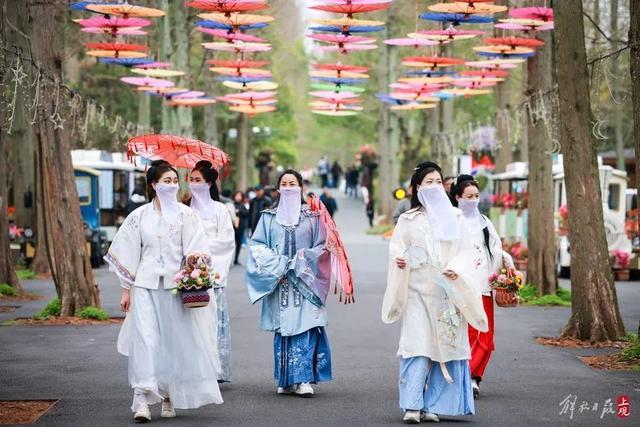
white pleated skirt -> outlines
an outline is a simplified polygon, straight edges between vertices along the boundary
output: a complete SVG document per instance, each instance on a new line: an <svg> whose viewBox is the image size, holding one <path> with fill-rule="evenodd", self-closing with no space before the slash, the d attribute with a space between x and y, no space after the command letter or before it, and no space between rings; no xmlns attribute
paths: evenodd
<svg viewBox="0 0 640 427"><path fill-rule="evenodd" d="M196 408L209 404L219 404L223 402L217 381L219 368L217 349L217 320L211 315L212 311L210 307L196 308L184 308L179 294L175 294L170 290L160 289L154 290L135 287L131 291L131 306L118 336L118 351L123 354L129 356L128 371L129 382L134 391L132 411L136 412L142 403L152 404L160 402L168 396L176 409L187 409ZM216 304L213 296L211 304Z"/></svg>

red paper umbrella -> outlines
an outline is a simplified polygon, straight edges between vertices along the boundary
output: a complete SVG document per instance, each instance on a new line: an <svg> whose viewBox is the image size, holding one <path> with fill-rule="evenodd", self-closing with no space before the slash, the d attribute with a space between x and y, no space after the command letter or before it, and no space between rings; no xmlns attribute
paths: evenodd
<svg viewBox="0 0 640 427"><path fill-rule="evenodd" d="M319 70L342 71L348 71L360 73L366 73L369 69L369 67L361 66L346 65L339 63L333 64L314 64L314 68Z"/></svg>
<svg viewBox="0 0 640 427"><path fill-rule="evenodd" d="M341 45L348 43L356 44L363 43L376 43L376 38L372 37L368 37L356 36L341 34L310 34L305 37L307 37L319 41L330 43L335 43Z"/></svg>
<svg viewBox="0 0 640 427"><path fill-rule="evenodd" d="M344 14L351 18L353 14L369 12L387 9L391 6L391 1L381 2L359 3L351 2L347 2L342 3L326 4L311 6L308 8L323 11Z"/></svg>
<svg viewBox="0 0 640 427"><path fill-rule="evenodd" d="M484 39L484 42L491 45L503 45L515 47L531 47L533 48L543 46L545 43L541 40L533 38L502 37L500 38L488 38Z"/></svg>
<svg viewBox="0 0 640 427"><path fill-rule="evenodd" d="M122 51L132 51L143 52L147 51L147 46L143 45L134 44L118 43L88 43L84 45L87 49L96 50Z"/></svg>
<svg viewBox="0 0 640 427"><path fill-rule="evenodd" d="M204 27L196 27L196 30L219 38L223 38L230 42L237 41L245 42L264 43L268 41L262 38L251 35L246 34L239 32L230 32L226 30L206 28Z"/></svg>
<svg viewBox="0 0 640 427"><path fill-rule="evenodd" d="M538 20L546 22L550 22L554 20L553 8L541 7L526 7L524 8L514 8L509 11L509 15L515 18L527 19Z"/></svg>
<svg viewBox="0 0 640 427"><path fill-rule="evenodd" d="M417 92L434 92L446 87L446 84L436 84L414 83L393 83L388 86L398 92L406 91Z"/></svg>
<svg viewBox="0 0 640 427"><path fill-rule="evenodd" d="M217 0L202 0L198 1L193 1L186 3L186 6L211 12L219 12L227 14L235 12L246 12L257 11L266 9L270 6L263 0L256 1L256 0L230 0L225 1Z"/></svg>
<svg viewBox="0 0 640 427"><path fill-rule="evenodd" d="M465 60L457 58L447 57L440 57L436 56L432 57L405 57L402 64L406 64L423 66L426 68L433 68L451 66L457 65L464 64Z"/></svg>
<svg viewBox="0 0 640 427"><path fill-rule="evenodd" d="M190 138L172 135L162 134L152 134L134 137L129 140L127 146L127 153L130 160L136 155L148 160L165 160L175 167L182 168L193 168L197 162L204 160L210 161L216 169L225 169L228 176L229 159L226 153L219 148L198 140Z"/></svg>
<svg viewBox="0 0 640 427"><path fill-rule="evenodd" d="M273 91L258 92L252 91L245 92L234 94L229 94L224 97L231 99L242 99L246 100L259 99L266 99L271 98L277 95L277 92Z"/></svg>
<svg viewBox="0 0 640 427"><path fill-rule="evenodd" d="M84 19L77 21L81 26L86 27L112 28L135 27L139 28L151 25L151 21L140 18L129 18L113 17L107 18L100 16L95 16L90 18Z"/></svg>
<svg viewBox="0 0 640 427"><path fill-rule="evenodd" d="M409 34L410 37L415 38L428 39L440 41L447 41L460 40L472 38L480 35L484 35L485 31L473 30L459 30L454 27L450 27L443 30L424 30Z"/></svg>
<svg viewBox="0 0 640 427"><path fill-rule="evenodd" d="M509 73L505 71L499 70L466 70L468 71L463 71L459 73L461 76L470 77L478 77L483 78L487 77L500 78L504 78L508 77Z"/></svg>
<svg viewBox="0 0 640 427"><path fill-rule="evenodd" d="M236 60L208 60L207 63L216 67L239 68L257 68L265 66L270 63L267 61L258 61L240 60L234 61Z"/></svg>
<svg viewBox="0 0 640 427"><path fill-rule="evenodd" d="M477 89L483 88L492 87L497 85L497 82L488 81L484 80L474 80L456 79L450 83L454 86L474 89L479 88Z"/></svg>

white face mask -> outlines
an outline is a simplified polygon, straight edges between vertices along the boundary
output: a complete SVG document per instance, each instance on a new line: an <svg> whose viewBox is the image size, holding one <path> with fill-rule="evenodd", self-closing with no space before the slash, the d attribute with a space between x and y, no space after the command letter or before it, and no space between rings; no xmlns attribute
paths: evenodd
<svg viewBox="0 0 640 427"><path fill-rule="evenodd" d="M160 203L163 218L170 224L174 224L179 221L180 209L177 199L177 195L179 190L179 184L170 184L158 183L155 188L157 197Z"/></svg>
<svg viewBox="0 0 640 427"><path fill-rule="evenodd" d="M206 183L190 183L189 186L192 194L192 198L190 207L197 212L201 219L211 219L215 217L214 204L210 196L210 186Z"/></svg>
<svg viewBox="0 0 640 427"><path fill-rule="evenodd" d="M300 215L302 202L301 197L301 187L281 187L279 190L280 195L276 215L276 219L278 223L284 226L293 226L298 224Z"/></svg>
<svg viewBox="0 0 640 427"><path fill-rule="evenodd" d="M469 228L472 232L477 232L482 230L485 226L484 221L478 209L479 203L478 199L473 200L467 199L458 199L458 207L462 212L467 224Z"/></svg>
<svg viewBox="0 0 640 427"><path fill-rule="evenodd" d="M418 189L418 199L425 208L432 225L432 230L435 238L442 241L455 240L460 238L460 233L457 216L451 202L442 186L437 184L423 185Z"/></svg>

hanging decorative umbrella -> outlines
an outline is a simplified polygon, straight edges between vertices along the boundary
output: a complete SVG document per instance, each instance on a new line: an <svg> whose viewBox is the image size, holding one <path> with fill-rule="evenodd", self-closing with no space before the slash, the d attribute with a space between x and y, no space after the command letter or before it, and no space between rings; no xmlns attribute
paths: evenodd
<svg viewBox="0 0 640 427"><path fill-rule="evenodd" d="M100 16L94 16L90 18L82 19L75 21L84 27L99 28L141 28L151 25L151 21L139 18L124 18L114 17L108 18Z"/></svg>
<svg viewBox="0 0 640 427"><path fill-rule="evenodd" d="M85 54L92 56L101 57L124 58L141 58L146 57L147 46L135 44L117 43L88 43L84 45L88 50Z"/></svg>
<svg viewBox="0 0 640 427"><path fill-rule="evenodd" d="M431 103L425 103L412 102L404 104L398 105L393 105L388 108L394 111L407 111L427 109L431 109L436 108L439 104Z"/></svg>
<svg viewBox="0 0 640 427"><path fill-rule="evenodd" d="M229 41L253 42L254 43L264 43L268 41L262 38L246 34L239 32L231 32L227 30L207 28L205 27L196 27L196 30L209 35L219 38L223 38Z"/></svg>
<svg viewBox="0 0 640 427"><path fill-rule="evenodd" d="M465 60L457 58L445 57L434 56L428 57L412 56L410 57L405 57L402 62L403 65L408 66L415 66L434 69L438 67L446 67L464 64Z"/></svg>
<svg viewBox="0 0 640 427"><path fill-rule="evenodd" d="M327 32L342 33L347 35L353 33L365 33L382 31L384 28L383 24L379 26L352 26L348 27L340 26L318 26L310 27L309 30L314 31L323 32Z"/></svg>
<svg viewBox="0 0 640 427"><path fill-rule="evenodd" d="M415 84L439 84L448 83L452 81L452 77L444 76L439 77L403 77L398 79L398 82L402 83Z"/></svg>
<svg viewBox="0 0 640 427"><path fill-rule="evenodd" d="M310 20L310 22L318 24L321 26L336 26L344 28L355 26L371 27L384 26L385 23L382 21L366 20L362 20L345 17L341 18L327 19L314 18Z"/></svg>
<svg viewBox="0 0 640 427"><path fill-rule="evenodd" d="M489 46L479 46L473 47L473 51L480 53L484 53L496 55L505 55L528 54L535 53L534 49L526 47L522 47L506 45L493 45Z"/></svg>
<svg viewBox="0 0 640 427"><path fill-rule="evenodd" d="M114 58L102 57L97 60L101 63L119 65L127 67L138 66L154 62L153 60L146 58Z"/></svg>
<svg viewBox="0 0 640 427"><path fill-rule="evenodd" d="M215 13L202 13L197 16L205 20L212 21L231 26L237 28L245 25L262 24L274 21L273 17L266 15L259 15L235 13L226 14L214 12Z"/></svg>
<svg viewBox="0 0 640 427"><path fill-rule="evenodd" d="M379 46L372 44L346 44L339 46L340 45L328 46L319 46L317 49L321 51L328 52L338 52L342 54L347 54L351 52L377 49Z"/></svg>
<svg viewBox="0 0 640 427"><path fill-rule="evenodd" d="M403 91L407 91L419 93L429 93L443 89L447 85L443 84L426 84L418 83L420 84L398 83L392 83L388 86L398 92Z"/></svg>
<svg viewBox="0 0 640 427"><path fill-rule="evenodd" d="M230 94L225 95L225 98L240 100L255 100L273 98L271 97L277 96L277 92L271 91L264 92L260 92L248 91L250 92L245 92Z"/></svg>
<svg viewBox="0 0 640 427"><path fill-rule="evenodd" d="M230 81L226 81L222 83L226 87L233 89L240 90L261 91L274 90L278 88L278 84L270 81L241 82Z"/></svg>
<svg viewBox="0 0 640 427"><path fill-rule="evenodd" d="M509 73L505 71L499 70L468 70L458 73L462 76L469 77L477 77L484 78L491 77L500 78L504 78L508 77Z"/></svg>
<svg viewBox="0 0 640 427"><path fill-rule="evenodd" d="M81 2L76 2L72 3L69 5L69 9L73 11L88 11L86 7L91 4L109 4L104 2L84 1L79 1Z"/></svg>
<svg viewBox="0 0 640 427"><path fill-rule="evenodd" d="M336 105L336 104L349 105L353 105L361 103L362 99L357 97L353 98L343 98L339 96L340 94L334 92L334 97L324 97L320 100L312 101L310 105L312 104L318 106L331 104Z"/></svg>
<svg viewBox="0 0 640 427"><path fill-rule="evenodd" d="M347 65L340 63L319 63L317 64L313 64L313 67L318 70L344 71L349 71L359 73L366 73L369 69L369 67L363 66Z"/></svg>
<svg viewBox="0 0 640 427"><path fill-rule="evenodd" d="M91 4L86 6L86 9L98 13L105 14L103 15L120 16L125 18L136 17L161 17L165 15L165 12L159 9L152 8L133 5L126 3L118 3L116 4Z"/></svg>
<svg viewBox="0 0 640 427"><path fill-rule="evenodd" d="M153 62L143 64L136 67L136 68L147 69L168 68L172 68L173 64L169 62L159 62L151 61Z"/></svg>
<svg viewBox="0 0 640 427"><path fill-rule="evenodd" d="M438 41L449 41L469 39L480 35L484 35L485 31L471 30L459 30L454 27L448 27L447 29L441 30L424 30L408 34L409 38L414 38Z"/></svg>
<svg viewBox="0 0 640 427"><path fill-rule="evenodd" d="M270 6L263 0L255 1L257 0L240 0L222 1L212 0L204 1L195 1L187 2L186 6L211 12L217 12L226 14L230 14L236 12L252 12L266 9Z"/></svg>
<svg viewBox="0 0 640 427"><path fill-rule="evenodd" d="M343 71L321 70L315 70L310 73L310 76L315 77L321 77L344 78L368 79L370 76L364 73L358 73L350 71Z"/></svg>
<svg viewBox="0 0 640 427"><path fill-rule="evenodd" d="M229 159L226 153L219 148L198 140L190 138L172 135L162 134L152 134L139 136L129 139L127 146L127 153L130 160L136 155L148 160L165 160L175 167L180 168L193 168L197 162L204 160L210 161L217 170L225 169L228 175Z"/></svg>
<svg viewBox="0 0 640 427"><path fill-rule="evenodd" d="M198 27L202 27L214 29L221 29L229 31L243 31L255 29L259 29L267 27L269 25L266 23L260 23L248 25L235 26L213 21L206 20L196 21L195 25Z"/></svg>
<svg viewBox="0 0 640 427"><path fill-rule="evenodd" d="M320 83L312 83L310 88L322 91L330 91L339 92L344 91L357 93L361 93L365 91L365 88L356 86L346 85L335 85Z"/></svg>
<svg viewBox="0 0 640 427"><path fill-rule="evenodd" d="M389 94L390 97L397 99L409 101L422 102L437 103L440 99L429 94L419 93L393 92Z"/></svg>
<svg viewBox="0 0 640 427"><path fill-rule="evenodd" d="M177 107L181 106L186 107L194 107L210 105L216 103L215 99L198 97L199 98L181 98L173 99L173 98L169 101L165 102L166 105L171 106Z"/></svg>
<svg viewBox="0 0 640 427"><path fill-rule="evenodd" d="M223 96L217 98L218 100L232 105L233 106L272 106L277 104L277 99L273 98L262 99L256 100L232 99Z"/></svg>
<svg viewBox="0 0 640 427"><path fill-rule="evenodd" d="M340 99L345 99L356 98L359 96L355 93L349 92L341 92L337 95L335 92L327 91L313 91L308 94L315 97L331 99L335 98Z"/></svg>
<svg viewBox="0 0 640 427"><path fill-rule="evenodd" d="M244 76L242 75L258 76L271 77L271 72L268 70L256 68L241 68L219 67L210 67L209 70L216 73L224 75L233 76Z"/></svg>
<svg viewBox="0 0 640 427"><path fill-rule="evenodd" d="M462 24L473 24L490 23L495 20L490 16L482 15L469 15L450 13L425 13L418 16L420 19L441 22L449 23L455 26Z"/></svg>
<svg viewBox="0 0 640 427"><path fill-rule="evenodd" d="M312 113L320 115L331 116L339 117L352 116L357 115L357 112L348 110L338 109L333 109L331 110L311 110Z"/></svg>
<svg viewBox="0 0 640 427"><path fill-rule="evenodd" d="M197 91L189 90L189 91L172 94L168 95L168 98L173 99L177 99L186 98L190 99L203 97L206 93L202 91Z"/></svg>
<svg viewBox="0 0 640 427"><path fill-rule="evenodd" d="M335 85L351 85L362 84L367 81L363 79L343 78L339 78L317 77L312 77L312 79L318 81L327 83L331 83Z"/></svg>
<svg viewBox="0 0 640 427"><path fill-rule="evenodd" d="M149 77L162 78L182 76L185 75L185 72L177 70L170 70L158 68L141 68L135 67L131 69L131 72Z"/></svg>
<svg viewBox="0 0 640 427"><path fill-rule="evenodd" d="M500 6L484 3L480 3L476 4L472 2L459 2L444 3L439 3L428 7L429 11L440 13L446 13L466 15L491 15L497 13L503 12L507 10L507 6Z"/></svg>
<svg viewBox="0 0 640 427"><path fill-rule="evenodd" d="M496 59L477 61L470 61L465 63L467 66L483 68L504 69L502 68L511 69L517 67L517 65L523 62L522 59L510 58L512 59Z"/></svg>
<svg viewBox="0 0 640 427"><path fill-rule="evenodd" d="M549 31L554 29L554 26L552 22L542 24L538 25L524 25L512 23L501 23L495 24L495 28L506 30L522 31L526 33L541 31Z"/></svg>
<svg viewBox="0 0 640 427"><path fill-rule="evenodd" d="M498 83L504 81L504 78L492 77L486 77L470 76L468 77L459 77L454 79L451 83L452 85L462 87L477 87L494 86Z"/></svg>
<svg viewBox="0 0 640 427"><path fill-rule="evenodd" d="M263 52L271 50L271 46L269 44L261 43L253 43L235 42L231 43L225 42L209 42L205 43L202 43L202 45L205 49L223 51L239 53L256 52Z"/></svg>
<svg viewBox="0 0 640 427"><path fill-rule="evenodd" d="M169 96L188 92L189 90L188 88L172 87L145 86L138 86L137 90L141 92L146 92L151 95L158 96Z"/></svg>
<svg viewBox="0 0 640 427"><path fill-rule="evenodd" d="M488 52L478 51L477 54L483 57L488 57L492 59L516 59L520 60L520 63L525 62L527 58L535 56L535 52L523 53L507 53L501 54L492 52Z"/></svg>
<svg viewBox="0 0 640 427"><path fill-rule="evenodd" d="M219 81L226 82L232 82L243 83L256 82L268 80L272 80L270 78L260 77L252 77L244 76L240 77L232 76L218 76L214 78Z"/></svg>
<svg viewBox="0 0 640 427"><path fill-rule="evenodd" d="M451 89L447 89L442 92L452 95L468 97L472 96L488 94L492 94L492 90L488 89L483 89L461 88L455 88Z"/></svg>
<svg viewBox="0 0 640 427"><path fill-rule="evenodd" d="M229 107L229 110L236 112L252 115L254 115L271 112L276 111L276 107L272 106L264 105L260 106L244 105L237 106L233 106Z"/></svg>
<svg viewBox="0 0 640 427"><path fill-rule="evenodd" d="M116 59L125 58L143 58L147 55L145 52L131 51L106 50L105 50L90 50L85 52L86 55L93 56L101 58L118 58Z"/></svg>
<svg viewBox="0 0 640 427"><path fill-rule="evenodd" d="M414 71L407 71L403 73L403 75L413 77L413 76L434 77L438 77L443 76L452 75L456 74L456 71L450 70L448 71L441 68L437 69L426 69Z"/></svg>
<svg viewBox="0 0 640 427"><path fill-rule="evenodd" d="M318 41L330 43L343 44L376 43L376 38L372 37L368 37L356 36L341 34L310 34L305 36Z"/></svg>
<svg viewBox="0 0 640 427"><path fill-rule="evenodd" d="M269 65L269 61L261 61L239 60L219 60L216 59L212 60L207 60L207 63L216 67L241 68L256 68L263 67Z"/></svg>
<svg viewBox="0 0 640 427"><path fill-rule="evenodd" d="M534 48L544 46L544 41L534 38L503 37L498 38L485 38L483 42L492 45L502 45L514 47L525 47Z"/></svg>
<svg viewBox="0 0 640 427"><path fill-rule="evenodd" d="M509 16L516 18L525 19L537 20L545 22L552 22L554 18L553 8L543 7L525 7L523 8L515 8L509 10Z"/></svg>
<svg viewBox="0 0 640 427"><path fill-rule="evenodd" d="M175 86L174 82L167 80L160 79L149 77L142 77L132 76L130 77L124 77L120 78L121 81L128 84L137 86L141 86L154 88L171 87Z"/></svg>
<svg viewBox="0 0 640 427"><path fill-rule="evenodd" d="M525 26L537 27L551 25L553 22L549 22L540 20L531 19L513 18L506 18L498 20L501 23L513 24Z"/></svg>
<svg viewBox="0 0 640 427"><path fill-rule="evenodd" d="M120 36L129 36L146 35L147 32L135 27L85 27L81 29L82 32L94 34L102 34L109 35L113 37Z"/></svg>
<svg viewBox="0 0 640 427"><path fill-rule="evenodd" d="M314 5L309 7L311 9L336 13L345 14L349 17L351 17L355 14L382 10L387 9L391 6L391 0L383 1L375 1L363 2L353 2L347 1L340 3Z"/></svg>
<svg viewBox="0 0 640 427"><path fill-rule="evenodd" d="M388 45L408 47L412 47L415 49L426 46L431 46L440 44L437 41L417 38L413 38L407 37L409 38L400 38L390 39L384 40L384 43Z"/></svg>

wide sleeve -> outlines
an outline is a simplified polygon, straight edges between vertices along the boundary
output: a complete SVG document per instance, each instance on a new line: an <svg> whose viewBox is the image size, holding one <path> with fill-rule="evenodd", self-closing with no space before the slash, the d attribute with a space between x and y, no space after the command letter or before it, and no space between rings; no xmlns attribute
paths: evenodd
<svg viewBox="0 0 640 427"><path fill-rule="evenodd" d="M141 207L132 212L125 220L115 236L104 259L109 266L109 270L116 274L123 288L129 289L135 284L137 270L141 260L142 246L141 229L140 227L141 217L145 207Z"/></svg>
<svg viewBox="0 0 640 427"><path fill-rule="evenodd" d="M283 255L278 255L276 251L270 246L270 235L269 225L273 217L272 215L262 215L251 238L247 263L246 277L246 281L250 299L252 304L273 292L277 287L280 280L287 271L289 262L288 257Z"/></svg>
<svg viewBox="0 0 640 427"><path fill-rule="evenodd" d="M221 275L221 283L225 286L235 251L235 235L233 226L229 212L226 206L220 204L216 204L216 217L217 231L215 236L210 236L208 241L210 253L212 258L211 264L213 269Z"/></svg>
<svg viewBox="0 0 640 427"><path fill-rule="evenodd" d="M404 269L400 269L395 262L396 257L400 257L404 256L405 251L409 245L409 241L406 235L407 221L406 217L400 216L398 223L395 227L390 241L389 252L388 279L382 305L381 318L384 323L392 323L398 320L403 313L407 298L409 282L410 269L408 265Z"/></svg>
<svg viewBox="0 0 640 427"><path fill-rule="evenodd" d="M331 261L330 254L326 247L327 234L326 229L319 216L312 216L308 218L312 221L312 247L298 250L288 273L289 277L293 276L293 283L304 297L314 305L320 307L325 304L331 283Z"/></svg>

